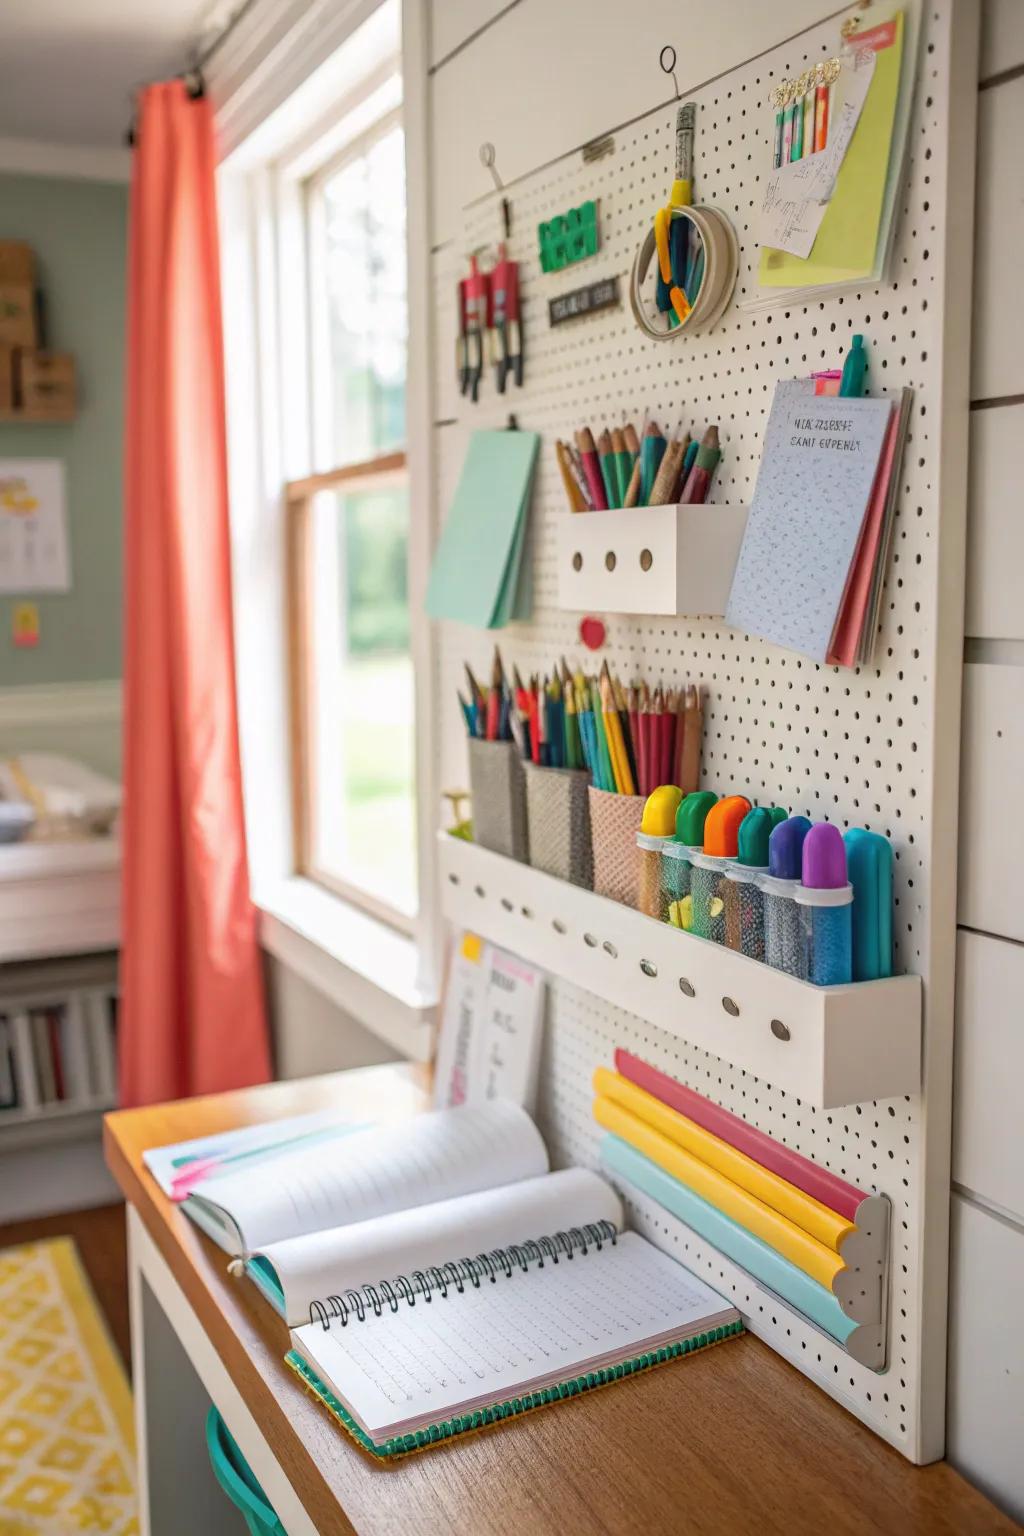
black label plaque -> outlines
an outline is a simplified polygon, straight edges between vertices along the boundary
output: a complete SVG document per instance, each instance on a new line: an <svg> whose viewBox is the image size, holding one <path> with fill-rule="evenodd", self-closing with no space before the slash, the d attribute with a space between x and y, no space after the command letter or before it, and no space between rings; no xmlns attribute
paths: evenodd
<svg viewBox="0 0 1024 1536"><path fill-rule="evenodd" d="M610 277L568 292L549 301L549 319L552 326L617 305L619 301L619 277Z"/></svg>

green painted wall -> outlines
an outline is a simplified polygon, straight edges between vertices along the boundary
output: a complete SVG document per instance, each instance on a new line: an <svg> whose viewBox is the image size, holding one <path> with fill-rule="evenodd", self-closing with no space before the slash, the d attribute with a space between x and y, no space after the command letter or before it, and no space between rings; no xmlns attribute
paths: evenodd
<svg viewBox="0 0 1024 1536"><path fill-rule="evenodd" d="M128 188L123 184L2 174L0 178L0 238L24 239L35 248L43 295L47 345L76 355L81 409L75 422L65 425L0 424L0 458L60 458L65 464L73 589L67 595L39 595L40 640L36 649L16 649L11 639L14 597L0 597L0 686L91 681L121 676L122 572L122 439L127 217Z"/></svg>

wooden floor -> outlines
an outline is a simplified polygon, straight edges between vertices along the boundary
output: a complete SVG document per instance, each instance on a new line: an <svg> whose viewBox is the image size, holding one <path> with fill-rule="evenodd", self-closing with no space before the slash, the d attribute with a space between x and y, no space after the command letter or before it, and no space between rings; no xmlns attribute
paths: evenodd
<svg viewBox="0 0 1024 1536"><path fill-rule="evenodd" d="M129 1306L128 1299L125 1206L120 1203L93 1209L0 1226L0 1249L53 1237L68 1236L73 1239L111 1333L126 1366L130 1368Z"/></svg>

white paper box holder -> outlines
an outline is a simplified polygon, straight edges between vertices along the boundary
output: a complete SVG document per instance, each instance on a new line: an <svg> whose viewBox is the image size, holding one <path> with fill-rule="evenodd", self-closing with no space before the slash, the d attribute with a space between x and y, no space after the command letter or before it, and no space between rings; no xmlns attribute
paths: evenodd
<svg viewBox="0 0 1024 1536"><path fill-rule="evenodd" d="M559 515L557 605L567 610L666 615L723 616L748 512L746 506L682 505L645 507Z"/></svg>
<svg viewBox="0 0 1024 1536"><path fill-rule="evenodd" d="M833 987L817 987L712 942L682 932L626 906L446 834L440 834L440 864L443 913L454 925L473 931L616 1006L721 1057L808 1104L825 1109L915 1093L921 1085L921 978L911 975Z"/></svg>

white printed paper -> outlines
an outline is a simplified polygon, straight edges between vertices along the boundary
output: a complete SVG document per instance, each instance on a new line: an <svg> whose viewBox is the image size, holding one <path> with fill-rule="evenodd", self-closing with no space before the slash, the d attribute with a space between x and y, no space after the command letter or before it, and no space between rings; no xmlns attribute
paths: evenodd
<svg viewBox="0 0 1024 1536"><path fill-rule="evenodd" d="M837 83L827 145L824 150L773 170L767 181L762 202L759 227L759 243L806 259L811 253L872 81L877 57L873 51L859 56L855 68L844 68Z"/></svg>
<svg viewBox="0 0 1024 1536"><path fill-rule="evenodd" d="M535 1098L546 979L540 970L467 932L456 940L449 970L435 1072L435 1105L440 1108L505 1097L530 1109Z"/></svg>
<svg viewBox="0 0 1024 1536"><path fill-rule="evenodd" d="M0 460L0 593L8 594L69 591L71 583L68 546L64 467L60 460Z"/></svg>

